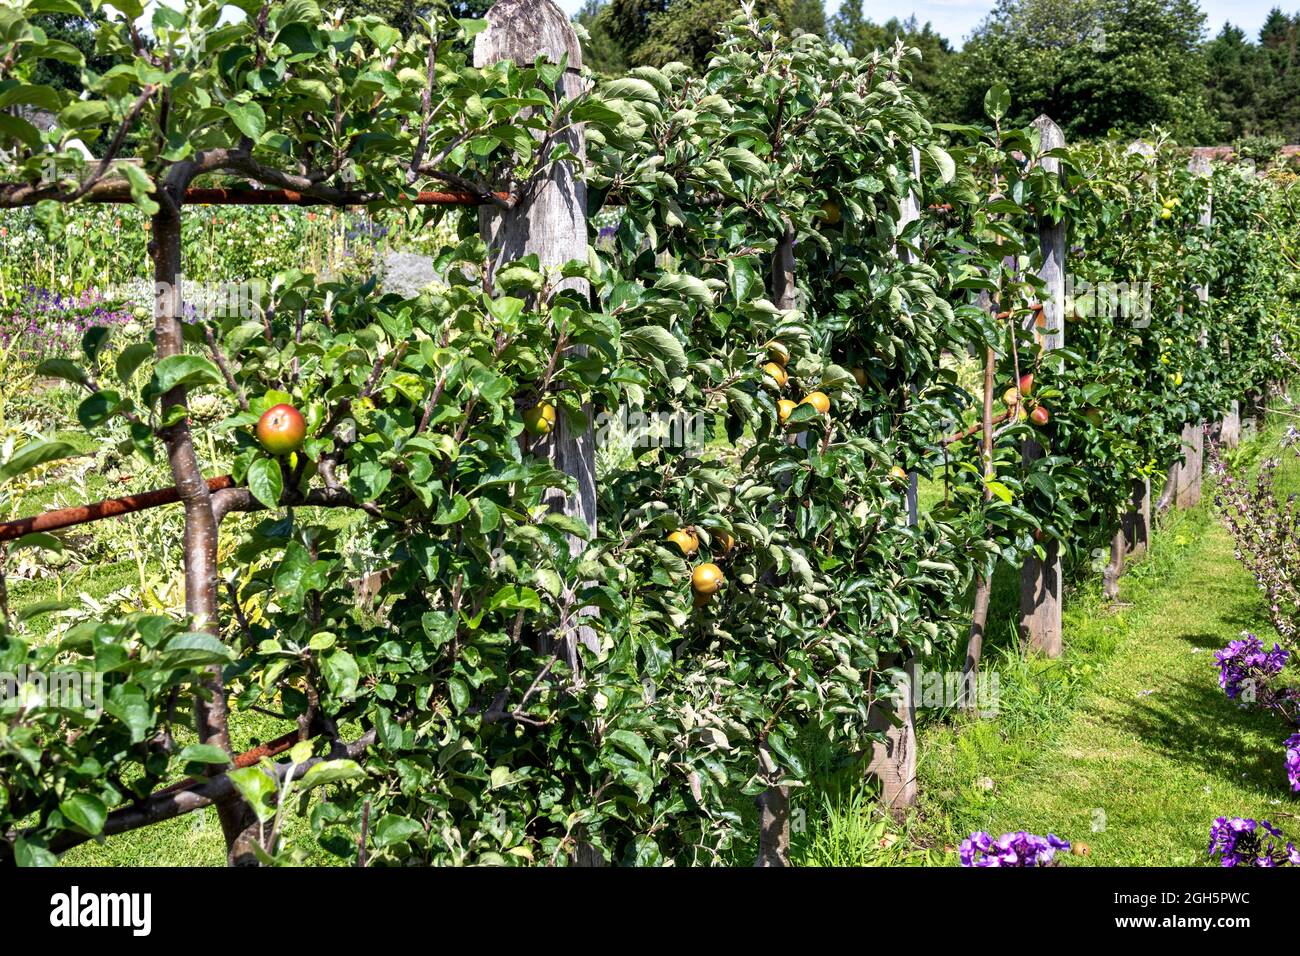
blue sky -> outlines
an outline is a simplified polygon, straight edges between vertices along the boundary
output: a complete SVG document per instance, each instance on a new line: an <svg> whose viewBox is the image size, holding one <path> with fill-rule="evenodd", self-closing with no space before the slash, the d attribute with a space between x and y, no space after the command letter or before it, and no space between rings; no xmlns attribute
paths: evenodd
<svg viewBox="0 0 1300 956"><path fill-rule="evenodd" d="M993 6L992 0L893 0L864 0L864 10L871 19L880 22L895 16L904 18L914 13L920 21L930 20L938 32L956 45L973 30ZM1225 21L1232 21L1254 39L1272 6L1280 6L1284 11L1293 12L1300 8L1300 0L1199 0L1207 16L1207 30L1211 36L1217 33ZM572 15L582 4L582 0L556 0L564 10ZM838 9L840 0L825 0L828 14Z"/></svg>

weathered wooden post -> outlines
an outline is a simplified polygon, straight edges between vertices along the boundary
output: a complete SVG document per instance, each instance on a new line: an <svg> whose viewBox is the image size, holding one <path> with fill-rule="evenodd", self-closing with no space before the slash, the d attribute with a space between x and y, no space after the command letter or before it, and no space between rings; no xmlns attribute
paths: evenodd
<svg viewBox="0 0 1300 956"><path fill-rule="evenodd" d="M582 124L574 124L552 135L554 146L567 145L577 160L548 164L539 181L533 182L515 207L480 206L480 231L490 251L488 284L500 265L536 253L543 269L553 270L572 260L588 261L587 188L573 167L586 159ZM540 55L557 64L567 57L568 68L558 83L561 96L573 98L583 93L581 46L568 17L550 0L499 0L487 12L488 28L475 38L474 65L483 67L507 60L530 66ZM596 523L595 444L591 407L585 405L586 425L575 431L562 412L551 435L534 442L533 450L549 456L557 469L576 480L576 494L553 488L545 496L552 509L581 520L594 532ZM566 635L566 655L572 667L577 665L576 639L596 650L595 634L590 628L580 627ZM588 282L571 277L553 285L554 292L575 288L588 294ZM574 554L585 546L579 537L569 539ZM578 355L586 349L575 345L573 351ZM535 130L534 135L541 139L545 131Z"/></svg>
<svg viewBox="0 0 1300 956"><path fill-rule="evenodd" d="M1134 480L1132 486L1132 499L1131 510L1122 517L1122 526L1124 539L1128 555L1132 557L1139 557L1147 550L1149 542L1151 515L1150 478Z"/></svg>
<svg viewBox="0 0 1300 956"><path fill-rule="evenodd" d="M1230 449L1235 448L1240 444L1242 431L1239 400L1233 399L1219 426L1219 440L1223 446Z"/></svg>
<svg viewBox="0 0 1300 956"><path fill-rule="evenodd" d="M554 270L572 260L588 260L587 190L575 167L585 163L585 138L581 123L550 133L554 146L567 145L576 158L571 162L550 163L527 190L511 189L511 194L523 197L510 209L490 205L479 207L480 232L489 250L487 285L490 290L496 270L504 264L535 253L543 270ZM550 0L499 0L487 11L488 28L475 38L474 63L480 68L507 60L530 66L541 56L556 64L567 60L567 69L557 83L559 96L574 99L584 91L580 42L567 16ZM582 410L586 420L582 428L573 429L563 411L558 416L554 432L533 444L533 451L549 456L556 469L573 478L577 489L572 495L561 489L550 489L544 498L552 509L583 521L594 533L597 524L595 448L592 408L588 403ZM560 649L571 668L578 669L578 641L593 651L599 650L597 636L592 628L578 625L564 632ZM579 837L573 857L577 865L600 866L606 862L601 854ZM587 281L570 277L549 287L555 292L572 289L589 294ZM580 537L570 537L570 550L576 554L586 546ZM595 613L595 608L580 608L577 619ZM586 347L573 346L572 353L582 355ZM534 129L533 135L540 139L548 132Z"/></svg>
<svg viewBox="0 0 1300 956"><path fill-rule="evenodd" d="M884 740L874 744L866 772L879 783L881 803L887 808L896 812L915 804L917 798L916 775L915 719L913 695L916 673L916 657L910 653L903 660L896 656L881 661L882 666L900 667L904 675L902 684L897 693L887 700L873 702L869 723L872 729L883 732ZM914 192L910 192L901 204L897 228L900 233L912 222L920 218L920 201ZM918 523L918 472L911 470L908 477L906 505L909 525L914 526ZM912 172L915 181L920 179L920 152L914 147L911 152ZM906 262L912 262L913 256L907 249L899 249L899 255Z"/></svg>
<svg viewBox="0 0 1300 956"><path fill-rule="evenodd" d="M1182 432L1183 462L1178 466L1174 497L1176 505L1181 508L1193 507L1200 501L1202 476L1204 467L1204 426L1199 422L1185 424ZM1205 176L1210 174L1210 158L1202 153L1194 153L1188 164L1188 169L1195 174ZM1200 214L1200 225L1207 230L1211 223L1213 198L1207 200ZM1197 286L1197 296L1202 305L1208 302L1209 290L1207 286ZM1207 335L1203 332L1201 336L1201 346L1205 345Z"/></svg>
<svg viewBox="0 0 1300 956"><path fill-rule="evenodd" d="M1054 539L1043 542L1044 558L1031 554L1021 571L1021 633L1028 647L1049 657L1058 657L1062 650L1062 570L1058 544ZM1064 223L1055 223L1045 218L1039 221L1039 240L1042 262L1038 274L1047 286L1043 302L1044 327L1038 334L1040 343L1045 352L1064 346L1064 331L1066 228ZM1032 123L1040 134L1040 150L1045 151L1065 146L1065 139L1061 128L1045 114ZM1027 441L1022 451L1027 464L1042 456L1042 448L1035 441ZM1058 175L1062 174L1060 159L1045 156L1041 161L1044 169Z"/></svg>

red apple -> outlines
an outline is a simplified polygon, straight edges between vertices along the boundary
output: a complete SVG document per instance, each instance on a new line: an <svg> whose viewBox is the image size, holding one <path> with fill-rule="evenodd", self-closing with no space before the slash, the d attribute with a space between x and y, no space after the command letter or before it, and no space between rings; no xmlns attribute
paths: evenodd
<svg viewBox="0 0 1300 956"><path fill-rule="evenodd" d="M257 439L265 450L273 455L284 455L299 450L302 446L306 432L305 419L293 405L282 403L267 410L258 421L256 428Z"/></svg>
<svg viewBox="0 0 1300 956"><path fill-rule="evenodd" d="M1041 426L1045 426L1048 422L1050 418L1048 410L1043 406L1039 405L1033 409L1029 416L1031 421L1036 425Z"/></svg>
<svg viewBox="0 0 1300 956"><path fill-rule="evenodd" d="M1019 383L1019 388L1022 396L1027 397L1031 395L1034 381L1034 376L1032 372L1023 374L1020 378Z"/></svg>

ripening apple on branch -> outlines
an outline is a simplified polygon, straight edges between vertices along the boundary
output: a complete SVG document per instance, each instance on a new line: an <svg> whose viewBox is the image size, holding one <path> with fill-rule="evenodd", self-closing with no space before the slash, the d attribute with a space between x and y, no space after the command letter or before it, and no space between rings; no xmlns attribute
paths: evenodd
<svg viewBox="0 0 1300 956"><path fill-rule="evenodd" d="M260 418L256 426L256 436L263 449L272 455L281 456L301 450L306 434L306 423L300 412L292 404L280 403L267 410Z"/></svg>

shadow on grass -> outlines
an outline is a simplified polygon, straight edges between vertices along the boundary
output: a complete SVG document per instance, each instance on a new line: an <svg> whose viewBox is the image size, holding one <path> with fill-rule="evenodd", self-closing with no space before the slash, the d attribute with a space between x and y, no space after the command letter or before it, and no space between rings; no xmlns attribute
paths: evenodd
<svg viewBox="0 0 1300 956"><path fill-rule="evenodd" d="M1287 793L1283 768L1284 750L1282 743L1287 733L1284 723L1271 714L1237 706L1219 688L1213 670L1206 667L1203 680L1192 677L1178 679L1155 694L1130 701L1117 701L1116 721L1151 748L1181 765L1193 766L1238 785L1245 780L1285 797Z"/></svg>

